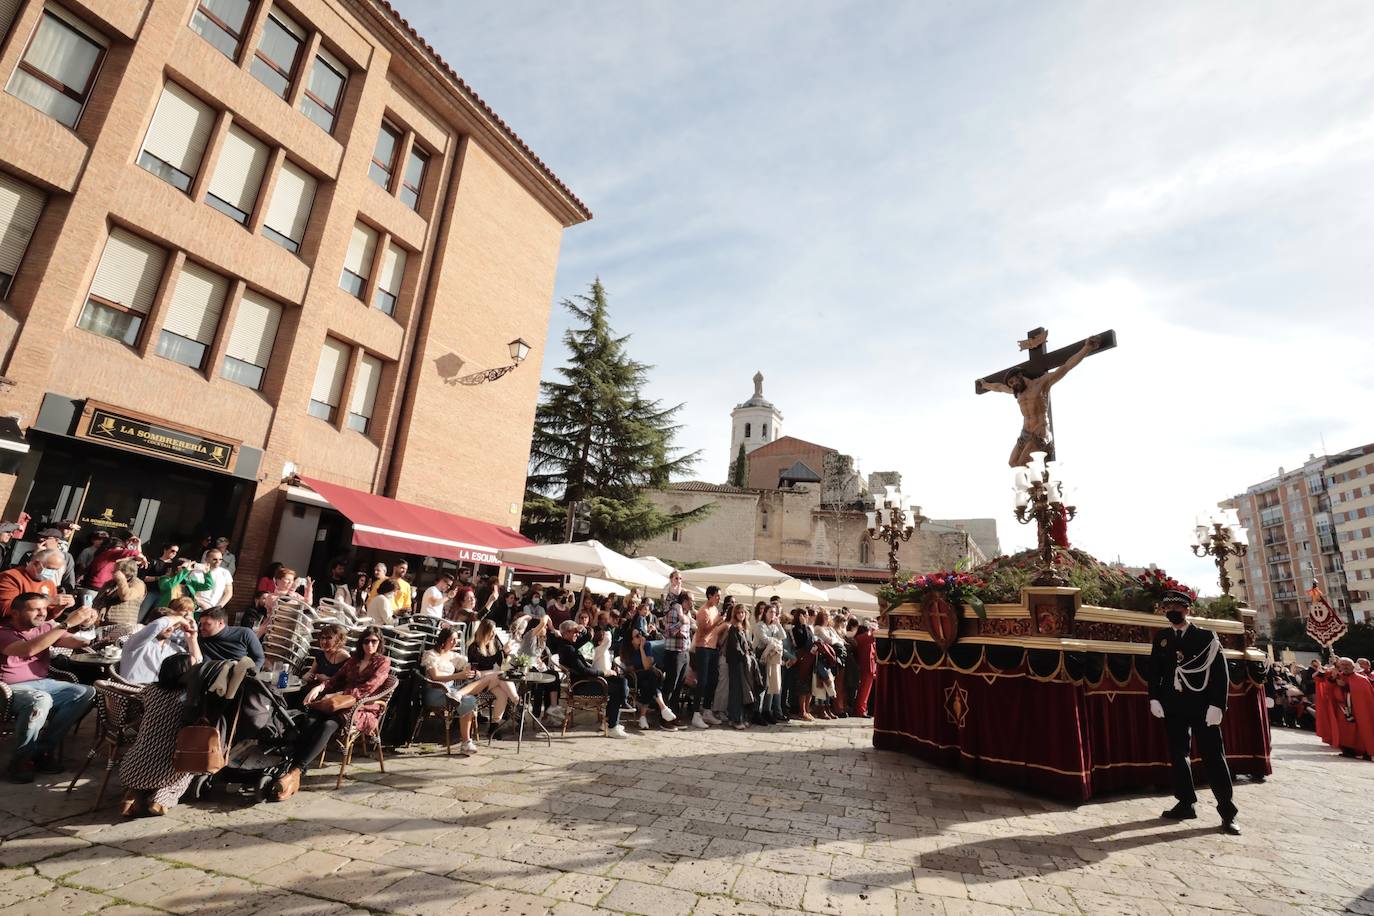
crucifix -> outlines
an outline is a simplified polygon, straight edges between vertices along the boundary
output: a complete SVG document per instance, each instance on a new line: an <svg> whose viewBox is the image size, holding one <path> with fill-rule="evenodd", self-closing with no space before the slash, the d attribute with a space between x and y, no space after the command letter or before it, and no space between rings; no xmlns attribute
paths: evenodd
<svg viewBox="0 0 1374 916"><path fill-rule="evenodd" d="M1044 327L1028 330L1026 339L1019 342L1020 350L1028 352L1027 360L975 381L975 393L980 394L990 391L1013 394L1023 415L1023 428L1012 451L1009 463L1010 467L1021 467L1029 461L1032 452L1044 451L1048 460L1055 458L1050 388L1087 356L1116 346L1115 330L1108 330L1054 351L1046 352L1047 331Z"/></svg>

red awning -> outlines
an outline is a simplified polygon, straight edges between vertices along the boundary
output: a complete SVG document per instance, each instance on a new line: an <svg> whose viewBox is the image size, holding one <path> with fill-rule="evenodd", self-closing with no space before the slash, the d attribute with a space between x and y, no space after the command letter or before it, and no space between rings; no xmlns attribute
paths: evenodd
<svg viewBox="0 0 1374 916"><path fill-rule="evenodd" d="M302 481L353 523L353 545L490 565L500 564L495 551L504 548L529 546L533 542L509 528L397 500L302 476Z"/></svg>

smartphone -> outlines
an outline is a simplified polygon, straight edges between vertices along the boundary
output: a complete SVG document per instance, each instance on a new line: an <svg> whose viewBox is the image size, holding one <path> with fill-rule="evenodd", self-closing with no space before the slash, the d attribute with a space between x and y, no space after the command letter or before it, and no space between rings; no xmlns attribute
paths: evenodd
<svg viewBox="0 0 1374 916"><path fill-rule="evenodd" d="M83 607L88 608L92 607L95 594L89 591L84 591L82 597L82 603Z"/></svg>

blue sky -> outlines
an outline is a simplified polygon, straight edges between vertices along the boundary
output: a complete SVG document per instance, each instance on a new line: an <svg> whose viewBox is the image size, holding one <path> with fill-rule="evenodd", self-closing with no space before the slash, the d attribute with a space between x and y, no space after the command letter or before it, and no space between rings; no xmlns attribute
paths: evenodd
<svg viewBox="0 0 1374 916"><path fill-rule="evenodd" d="M565 235L556 299L581 291L598 274L608 288L616 330L632 334L631 353L656 366L650 394L684 406L681 445L704 452L697 477L720 481L727 471L730 408L751 394L750 376L762 369L768 395L785 413L784 432L854 453L864 471L898 469L929 516L996 516L1005 546L1030 545L1033 534L1012 519L1006 459L1020 423L1009 397L973 396L972 379L1017 360L1016 340L1039 324L1061 345L1113 326L1121 346L1086 362L1054 394L1060 454L1079 487L1080 518L1070 536L1098 556L1159 565L1207 589L1214 571L1187 550L1195 512L1326 447L1332 451L1374 440L1371 280L1374 188L1374 9L1365 3L860 3L765 0L737 3L532 2L454 6L399 0L401 12L597 214ZM541 356L548 375L563 357L559 346ZM551 340L565 327L556 309Z"/></svg>

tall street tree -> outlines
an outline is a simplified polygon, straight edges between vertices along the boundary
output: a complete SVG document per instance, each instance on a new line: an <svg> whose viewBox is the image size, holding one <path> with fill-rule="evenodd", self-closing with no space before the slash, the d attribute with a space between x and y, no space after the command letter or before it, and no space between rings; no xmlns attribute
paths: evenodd
<svg viewBox="0 0 1374 916"><path fill-rule="evenodd" d="M728 483L734 486L743 488L747 486L748 474L748 460L745 445L741 442L736 456L729 469Z"/></svg>
<svg viewBox="0 0 1374 916"><path fill-rule="evenodd" d="M620 551L707 515L710 505L678 514L661 511L644 494L645 488L659 488L694 467L700 453L683 454L674 444L681 405L667 407L641 394L651 367L632 359L626 351L629 335L616 337L609 322L605 289L598 278L586 293L561 303L576 320L562 338L568 350L567 364L558 370L561 380L541 383L541 399L536 414L521 531L535 540L548 543L592 537Z"/></svg>

